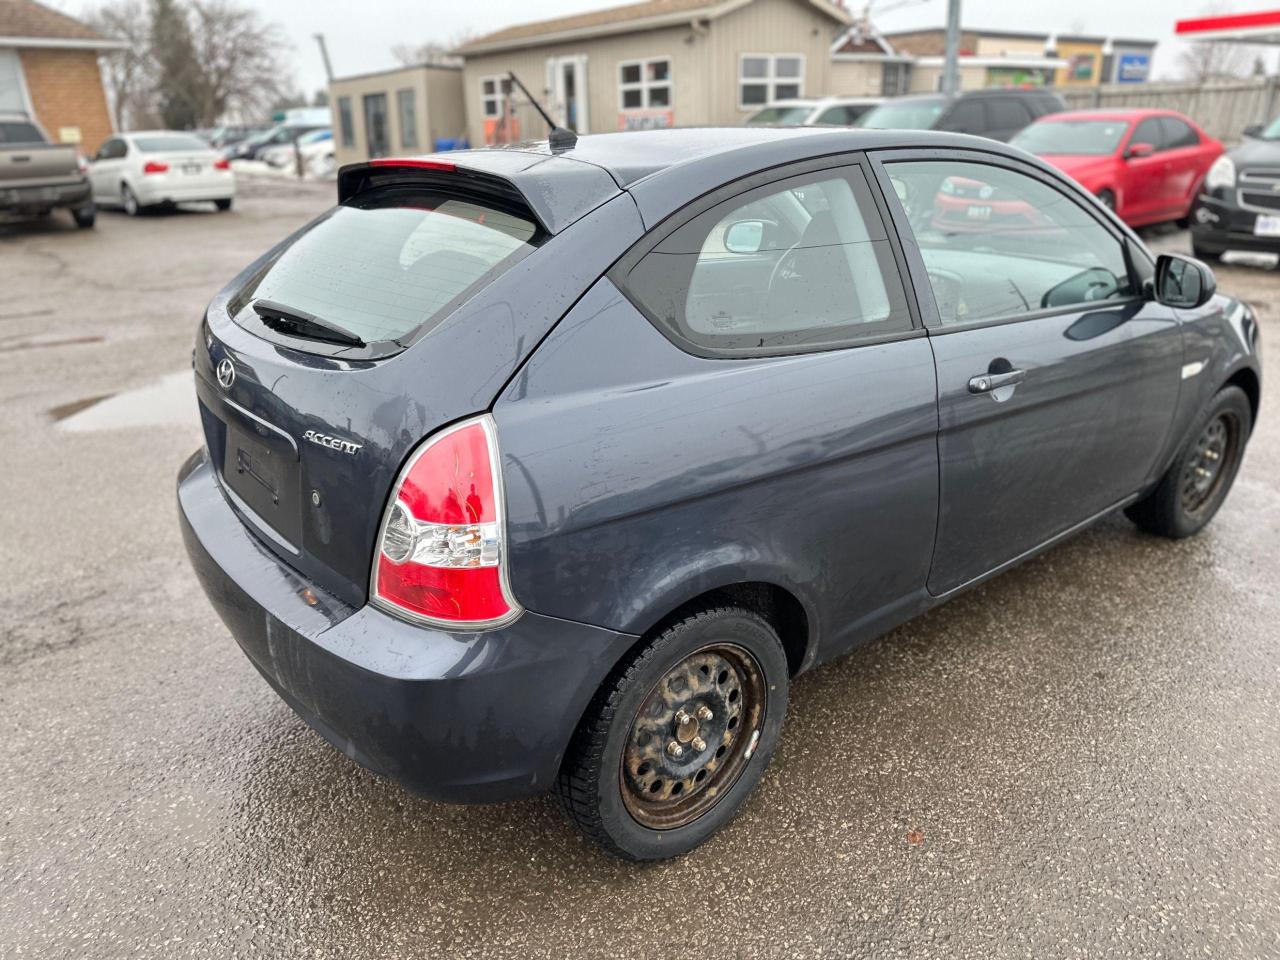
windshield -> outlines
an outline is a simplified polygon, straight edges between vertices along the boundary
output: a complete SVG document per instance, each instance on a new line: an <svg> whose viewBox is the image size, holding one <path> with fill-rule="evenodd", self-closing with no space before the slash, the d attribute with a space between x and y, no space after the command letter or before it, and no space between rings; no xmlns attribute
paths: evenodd
<svg viewBox="0 0 1280 960"><path fill-rule="evenodd" d="M140 151L145 153L191 151L209 151L209 144L193 136L187 135L157 135L133 137L133 142Z"/></svg>
<svg viewBox="0 0 1280 960"><path fill-rule="evenodd" d="M1280 140L1280 117L1276 117L1260 134L1258 139L1269 140Z"/></svg>
<svg viewBox="0 0 1280 960"><path fill-rule="evenodd" d="M747 124L769 124L802 125L813 109L811 106L775 106L767 107L759 111L747 120Z"/></svg>
<svg viewBox="0 0 1280 960"><path fill-rule="evenodd" d="M858 119L856 125L863 128L882 129L931 129L946 107L946 100L942 98L936 99L918 99L887 102L873 109Z"/></svg>
<svg viewBox="0 0 1280 960"><path fill-rule="evenodd" d="M1114 153L1129 127L1128 121L1113 119L1089 119L1085 120L1044 120L1026 127L1011 140L1011 144L1037 155L1105 155Z"/></svg>
<svg viewBox="0 0 1280 960"><path fill-rule="evenodd" d="M392 188L379 191L335 209L298 238L242 290L231 307L238 320L252 300L270 300L296 311L313 314L369 342L402 341L433 319L443 319L449 308L475 285L492 279L530 250L540 238L534 221L484 203L436 193Z"/></svg>

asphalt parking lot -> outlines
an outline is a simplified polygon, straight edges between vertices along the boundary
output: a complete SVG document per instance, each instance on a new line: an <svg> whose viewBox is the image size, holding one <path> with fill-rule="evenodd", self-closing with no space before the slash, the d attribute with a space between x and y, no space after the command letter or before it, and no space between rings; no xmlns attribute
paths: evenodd
<svg viewBox="0 0 1280 960"><path fill-rule="evenodd" d="M1269 390L1241 475L1221 514L1201 537L1176 544L1149 538L1118 517L795 684L783 740L763 785L736 823L680 861L639 868L610 860L576 834L551 798L493 807L448 807L420 800L358 768L311 733L259 678L209 608L184 560L172 489L177 465L201 443L187 373L197 321L208 298L256 254L331 203L332 186L250 185L229 214L194 209L136 219L104 212L95 231L75 231L67 217L0 230L0 503L0 957L814 957L1267 957L1280 952L1280 402ZM1280 338L1280 273L1256 260L1219 268L1219 289L1250 300L1262 317L1264 341ZM1163 230L1153 245L1186 250L1186 234Z"/></svg>

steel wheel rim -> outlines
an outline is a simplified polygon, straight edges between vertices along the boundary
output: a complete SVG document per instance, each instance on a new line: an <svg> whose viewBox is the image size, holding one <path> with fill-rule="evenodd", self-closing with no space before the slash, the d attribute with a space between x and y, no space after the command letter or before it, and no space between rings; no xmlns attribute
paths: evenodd
<svg viewBox="0 0 1280 960"><path fill-rule="evenodd" d="M1180 481L1180 500L1183 511L1188 514L1196 514L1213 502L1222 488L1229 466L1233 461L1238 441L1239 425L1234 415L1224 411L1207 424L1193 445L1192 452Z"/></svg>
<svg viewBox="0 0 1280 960"><path fill-rule="evenodd" d="M736 644L724 642L707 645L681 660L651 688L634 717L622 755L619 776L624 805L635 821L652 829L674 829L689 824L713 808L740 777L754 751L763 722L766 700L763 670L749 652Z"/></svg>

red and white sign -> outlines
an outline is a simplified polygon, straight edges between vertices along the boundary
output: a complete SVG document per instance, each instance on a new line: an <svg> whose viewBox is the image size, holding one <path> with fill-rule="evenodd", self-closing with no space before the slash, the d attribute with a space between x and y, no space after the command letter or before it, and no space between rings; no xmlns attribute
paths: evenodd
<svg viewBox="0 0 1280 960"><path fill-rule="evenodd" d="M1185 39L1209 41L1213 40L1258 43L1280 43L1280 9L1252 13L1215 15L1179 20L1174 27L1176 35Z"/></svg>

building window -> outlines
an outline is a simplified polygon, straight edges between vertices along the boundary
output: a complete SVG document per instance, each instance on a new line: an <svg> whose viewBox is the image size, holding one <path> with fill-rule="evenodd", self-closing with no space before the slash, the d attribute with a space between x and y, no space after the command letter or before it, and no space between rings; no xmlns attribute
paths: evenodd
<svg viewBox="0 0 1280 960"><path fill-rule="evenodd" d="M671 108L672 102L671 64L667 57L644 60L619 63L620 106L622 110L659 109Z"/></svg>
<svg viewBox="0 0 1280 960"><path fill-rule="evenodd" d="M506 103L510 97L512 89L512 84L510 78L506 76L495 76L481 79L482 99L482 115L487 118L496 118L503 115Z"/></svg>
<svg viewBox="0 0 1280 960"><path fill-rule="evenodd" d="M743 54L740 59L739 84L739 109L752 109L777 100L797 98L803 95L804 83L804 56L796 54Z"/></svg>
<svg viewBox="0 0 1280 960"><path fill-rule="evenodd" d="M400 133L401 148L415 148L419 147L416 121L415 92L412 88L397 91L397 108Z"/></svg>
<svg viewBox="0 0 1280 960"><path fill-rule="evenodd" d="M338 107L341 143L343 147L354 147L354 128L351 99L349 96L338 97Z"/></svg>

